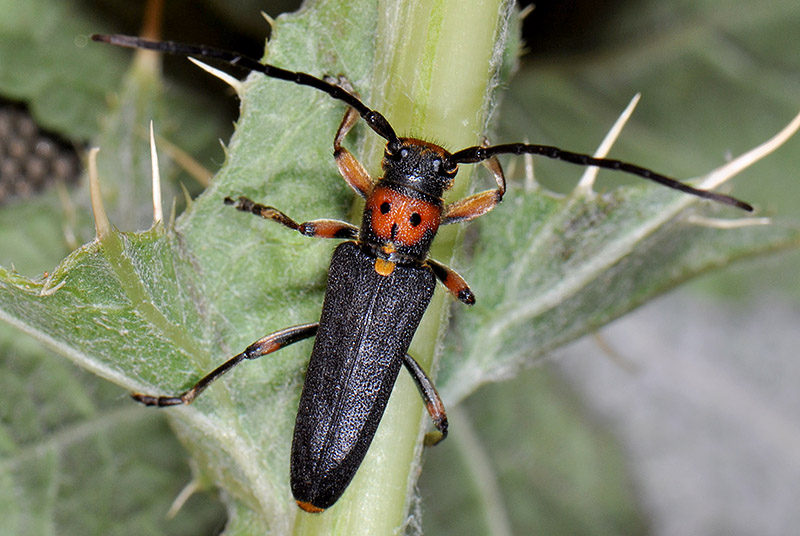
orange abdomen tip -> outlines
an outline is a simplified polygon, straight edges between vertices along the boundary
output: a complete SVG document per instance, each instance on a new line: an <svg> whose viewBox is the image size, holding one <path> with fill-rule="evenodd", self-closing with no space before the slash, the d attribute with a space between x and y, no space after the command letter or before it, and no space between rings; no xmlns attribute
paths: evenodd
<svg viewBox="0 0 800 536"><path fill-rule="evenodd" d="M309 513L313 513L315 514L324 512L325 509L315 506L309 502L301 501L296 501L299 507L303 510Z"/></svg>

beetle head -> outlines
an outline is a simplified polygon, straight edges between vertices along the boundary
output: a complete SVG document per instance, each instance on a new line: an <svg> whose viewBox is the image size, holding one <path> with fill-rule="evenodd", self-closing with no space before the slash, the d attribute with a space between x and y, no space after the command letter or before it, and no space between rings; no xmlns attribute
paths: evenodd
<svg viewBox="0 0 800 536"><path fill-rule="evenodd" d="M440 199L445 191L451 187L458 169L457 164L451 163L451 154L436 144L413 138L399 138L387 144L382 165L384 171L383 182L406 186L435 198Z"/></svg>

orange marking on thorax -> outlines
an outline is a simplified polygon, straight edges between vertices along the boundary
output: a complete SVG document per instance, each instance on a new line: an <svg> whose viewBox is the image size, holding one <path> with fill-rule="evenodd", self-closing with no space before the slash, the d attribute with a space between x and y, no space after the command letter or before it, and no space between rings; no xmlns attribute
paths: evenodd
<svg viewBox="0 0 800 536"><path fill-rule="evenodd" d="M418 243L427 231L434 233L438 230L441 219L441 208L428 202L401 194L388 187L377 187L369 197L365 209L371 212L371 223L373 232L382 240L394 242L406 246L412 246Z"/></svg>

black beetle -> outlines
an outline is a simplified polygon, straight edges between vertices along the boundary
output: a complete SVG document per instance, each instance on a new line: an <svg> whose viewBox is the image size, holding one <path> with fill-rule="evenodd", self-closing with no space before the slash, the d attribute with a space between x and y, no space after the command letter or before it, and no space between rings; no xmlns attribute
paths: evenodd
<svg viewBox="0 0 800 536"><path fill-rule="evenodd" d="M153 396L135 393L132 398L149 406L169 406L191 403L207 386L243 360L259 358L290 344L316 335L297 414L291 454L291 489L299 506L310 513L322 512L340 498L362 462L382 416L402 364L417 383L437 432L428 437L428 443L436 443L448 434L444 407L430 379L406 351L432 296L437 278L460 301L472 305L476 299L461 275L427 256L439 226L471 220L493 209L502 200L506 187L497 154L536 154L581 165L613 169L633 174L686 193L752 211L752 206L732 197L698 189L633 164L575 153L548 146L518 143L490 146L475 146L451 153L437 145L419 139L398 137L384 116L366 106L343 81L330 81L264 64L240 54L211 47L152 41L121 35L93 35L94 40L132 48L145 48L173 54L213 58L273 77L320 90L349 106L334 139L334 153L338 168L348 185L366 201L361 228L336 220L320 220L298 223L274 208L258 204L245 197L225 198L226 204L277 222L310 237L348 239L335 249L328 272L328 280L320 322L285 329L260 339L200 380L195 386L178 396ZM384 175L375 182L341 142L360 116L380 136L387 141L382 164ZM497 187L446 205L441 197L452 185L460 163L485 162L495 177Z"/></svg>

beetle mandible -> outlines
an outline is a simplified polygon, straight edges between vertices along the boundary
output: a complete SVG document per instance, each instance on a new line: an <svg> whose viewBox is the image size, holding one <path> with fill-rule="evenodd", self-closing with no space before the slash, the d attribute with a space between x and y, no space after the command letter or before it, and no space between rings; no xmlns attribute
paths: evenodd
<svg viewBox="0 0 800 536"><path fill-rule="evenodd" d="M428 443L434 444L446 437L448 426L444 407L431 380L406 350L430 301L438 279L457 300L472 305L476 298L463 278L453 270L427 256L439 226L468 221L489 212L502 201L507 187L497 154L533 154L585 166L594 166L625 172L698 197L752 211L751 205L727 195L699 189L633 164L566 151L549 146L522 143L474 146L451 153L435 144L417 138L399 137L382 114L366 106L343 81L333 81L269 65L235 52L210 47L116 35L92 35L93 40L131 48L146 48L166 53L215 59L275 78L314 88L349 106L334 138L334 157L341 175L349 186L366 201L360 228L345 222L324 219L298 223L280 211L245 198L224 198L225 203L288 227L308 237L346 239L334 251L328 271L328 278L320 321L292 327L265 336L205 376L191 388L178 396L153 396L134 392L131 397L145 405L162 407L191 403L204 389L242 361L260 358L295 342L316 336L299 404L291 452L291 489L299 507L316 514L333 505L343 494L365 456L384 411L401 366L405 366L415 380L437 432L428 435ZM383 175L375 182L358 160L341 143L359 118L387 142L382 163ZM460 164L485 162L496 180L496 187L445 205L442 194L452 186Z"/></svg>

